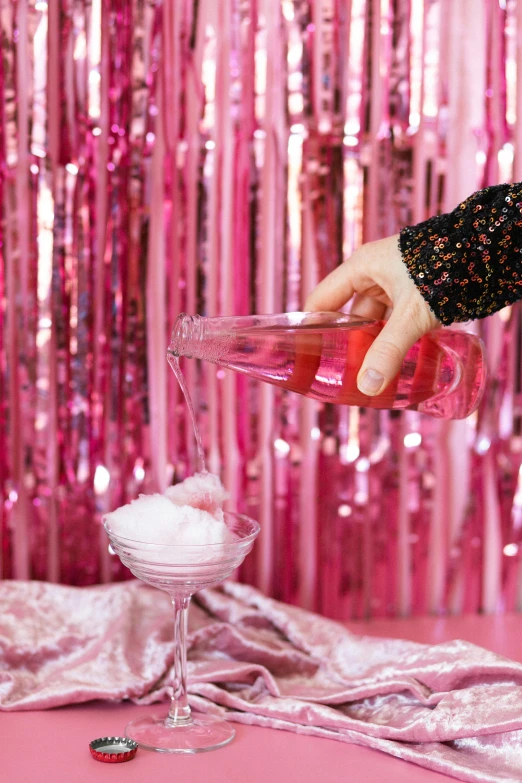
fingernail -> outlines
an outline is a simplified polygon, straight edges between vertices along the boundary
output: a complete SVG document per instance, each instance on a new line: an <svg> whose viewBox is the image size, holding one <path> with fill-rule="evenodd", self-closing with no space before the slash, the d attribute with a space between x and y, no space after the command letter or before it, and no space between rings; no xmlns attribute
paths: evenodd
<svg viewBox="0 0 522 783"><path fill-rule="evenodd" d="M385 380L382 374L372 369L367 369L358 381L358 389L364 394L371 396L376 395L381 388Z"/></svg>

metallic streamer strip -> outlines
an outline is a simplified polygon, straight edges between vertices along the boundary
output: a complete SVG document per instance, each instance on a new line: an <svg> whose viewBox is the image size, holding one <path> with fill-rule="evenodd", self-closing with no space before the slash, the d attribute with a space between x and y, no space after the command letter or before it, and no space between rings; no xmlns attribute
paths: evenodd
<svg viewBox="0 0 522 783"><path fill-rule="evenodd" d="M214 72L210 100L207 106L211 113L209 124L209 142L206 166L208 197L208 212L205 224L207 242L204 274L205 278L205 300L206 312L210 317L219 315L220 273L220 243L216 237L221 231L220 199L222 192L222 181L223 171L221 162L222 148L216 144L216 138L220 142L219 109L226 93L222 80L217 71L217 61L222 44L219 34L219 9L215 8L213 26L214 30L212 52ZM207 363L202 367L206 393L206 411L208 447L207 459L209 468L214 473L221 474L222 464L222 453L220 447L219 422L220 395L218 386L217 369L214 365Z"/></svg>
<svg viewBox="0 0 522 783"><path fill-rule="evenodd" d="M212 150L207 148L207 143L212 141L211 136L213 101L212 95L215 88L215 75L210 67L215 44L214 8L201 2L190 2L191 11L186 18L187 31L191 34L181 39L191 42L187 54L187 61L183 96L186 108L183 117L183 146L186 151L183 182L183 194L186 199L186 287L184 291L187 310L207 313L204 285L203 263L208 253L208 236L206 230L208 199L206 183L207 173L213 158ZM185 369L188 387L191 394L198 395L203 377L202 370L192 362L186 362ZM193 432L186 432L188 459L194 464ZM207 24L209 13L211 23Z"/></svg>
<svg viewBox="0 0 522 783"><path fill-rule="evenodd" d="M29 41L32 52L30 60L33 87L30 108L32 123L30 146L35 194L34 212L38 239L34 261L37 274L36 343L38 348L35 364L35 387L36 391L34 445L35 513L36 521L35 549L35 576L53 581L60 579L57 546L57 521L50 472L55 465L55 432L50 419L50 397L51 387L50 372L52 329L52 315L51 292L54 207L52 197L46 147L47 121L47 61L46 42L48 31L47 8L43 7L37 12L34 8L35 26Z"/></svg>
<svg viewBox="0 0 522 783"><path fill-rule="evenodd" d="M107 311L107 271L106 252L109 210L108 168L109 144L109 88L110 56L109 15L102 12L102 0L94 0L92 7L91 26L89 38L89 89L88 112L89 117L88 136L92 158L90 172L90 213L92 217L90 240L93 251L92 281L93 325L92 349L93 381L91 400L91 445L90 468L97 516L110 509L112 490L105 445L106 437L106 393L108 366L108 337L106 325ZM108 552L105 532L100 524L99 540L100 578L104 583L111 580L114 566Z"/></svg>
<svg viewBox="0 0 522 783"><path fill-rule="evenodd" d="M501 393L498 424L500 443L496 456L498 494L499 498L501 541L501 571L500 600L502 608L511 611L517 609L517 597L520 566L520 530L519 507L520 503L519 482L521 460L517 434L519 427L515 400L518 395L520 358L520 307L511 308L509 321L504 328L502 351L503 355L502 374L500 379Z"/></svg>
<svg viewBox="0 0 522 783"><path fill-rule="evenodd" d="M308 99L304 104L304 131L301 152L303 162L302 191L303 214L301 256L301 285L304 296L317 282L343 260L342 236L344 188L343 147L346 99L346 73L345 42L349 40L350 27L341 5L329 2L308 4L307 17L302 6L300 21L304 53L301 67L305 69L308 62L312 70L311 88ZM299 558L299 603L312 607L318 592L318 572L321 550L328 542L328 532L322 537L327 516L324 511L326 490L321 479L318 434L318 405L312 401L304 401L301 407L300 447L303 457L301 464L301 512ZM310 515L311 500L316 494L320 502L313 505L314 513ZM339 553L338 544L332 543L335 552L334 561ZM330 541L338 541L338 533L334 532ZM300 130L298 120L291 129Z"/></svg>
<svg viewBox="0 0 522 783"><path fill-rule="evenodd" d="M317 266L321 257L317 244L317 238L325 233L317 206L324 194L317 176L321 166L321 134L329 132L332 118L329 111L326 118L325 108L328 103L333 82L323 78L323 37L330 32L330 2L309 5L301 4L298 20L301 36L289 38L288 59L297 72L309 61L311 68L311 82L308 100L296 104L294 95L288 97L289 109L297 110L292 117L288 145L289 174L298 176L302 183L302 192L298 194L289 192L287 206L289 218L293 223L293 244L299 243L301 272L299 281L303 294L312 289L317 279ZM297 413L299 422L300 468L300 482L299 495L295 499L299 513L299 536L297 542L298 564L297 575L299 604L310 608L314 605L317 588L317 538L322 516L316 502L318 486L317 469L318 459L317 440L312 437L317 424L317 404L312 400L302 400ZM299 209L300 215L300 240L296 235L295 226ZM308 144L315 148L308 157L307 150ZM308 165L303 165L303 158L308 160ZM301 50L301 58L296 56ZM298 115L302 108L302 118Z"/></svg>
<svg viewBox="0 0 522 783"><path fill-rule="evenodd" d="M187 77L188 65L195 52L188 45L191 26L191 2L178 3L166 2L163 8L161 35L162 45L162 79L158 100L151 105L150 110L157 114L161 125L165 148L164 159L158 163L164 167L164 196L163 217L165 237L164 248L164 268L159 274L164 275L166 287L166 326L171 328L177 314L185 308L191 313L195 303L194 280L196 276L193 247L197 239L197 230L194 216L192 188L187 183L185 172L188 168L195 188L198 181L197 167L192 170L191 161L197 160L199 155L197 124L199 116L192 123L194 95L198 101L198 92L188 88ZM167 462L170 455L177 454L177 460L163 480L169 484L174 473L183 475L186 468L183 464L187 458L186 448L194 448L188 439L186 418L178 415L182 403L179 387L172 373L167 374ZM189 146L184 138L184 130L187 126L194 142ZM189 389L193 392L194 386L191 368L187 366ZM186 95L186 108L184 114L182 102ZM168 344L170 336L168 331L164 338ZM170 110L165 109L168 99ZM158 361L162 360L158 350ZM185 303L181 302L185 293ZM153 383L159 383L159 377Z"/></svg>
<svg viewBox="0 0 522 783"><path fill-rule="evenodd" d="M285 144L286 128L284 90L286 79L281 77L286 73L285 46L279 34L281 9L275 3L265 2L263 10L265 19L266 75L262 113L259 117L260 126L264 131L263 168L260 178L260 239L258 260L259 278L259 296L256 304L259 312L277 312L282 301L280 286L281 277L278 273L282 266L282 255L284 247L284 227L281 206L284 202L286 162ZM273 566L272 555L274 543L271 501L273 494L274 466L273 437L274 388L265 384L259 390L258 452L256 458L260 473L260 496L259 519L262 531L257 549L258 585L267 593L271 592L273 580Z"/></svg>
<svg viewBox="0 0 522 783"><path fill-rule="evenodd" d="M445 200L441 208L450 210L464 195L477 187L476 157L477 139L475 128L480 124L483 113L480 74L480 63L485 63L485 37L480 35L483 30L480 9L475 9L478 15L471 21L469 15L471 8L465 1L441 10L441 36L443 31L443 21L448 13L451 21L449 44L440 61L442 86L440 117L445 111L447 118L447 129L439 123L439 136L443 130L444 145L441 149L443 167ZM446 492L439 496L447 513L446 525L450 530L444 547L445 557L454 550L458 563L452 594L452 611L460 611L459 601L475 603L477 583L470 576L467 570L472 561L457 554L463 549L462 534L468 543L473 540L473 552L480 550L480 530L468 524L472 519L477 523L477 515L465 517L465 497L473 490L471 479L473 467L470 458L457 459L453 444L466 435L458 424L439 427L439 452L441 456L435 476L436 486L444 486L442 471L451 478ZM472 54L463 43L458 32L471 23L475 25L475 36L477 43ZM440 585L441 566L434 554L431 560L432 575L438 574L433 584ZM444 592L432 592L432 609L438 608ZM441 525L435 509L433 524ZM455 161L451 169L446 167L449 161ZM475 57L475 66L470 59L471 55ZM451 571L446 569L445 580ZM460 76L454 79L455 71Z"/></svg>
<svg viewBox="0 0 522 783"><path fill-rule="evenodd" d="M26 490L21 508L24 519L18 522L29 536L33 524L34 480L31 473L35 418L35 363L37 348L35 339L36 299L36 277L33 250L36 238L34 221L35 215L35 202L30 169L31 159L29 148L29 113L32 100L31 77L32 64L31 43L34 27L30 6L19 2L15 7L16 14L12 40L15 45L15 59L17 90L16 138L17 148L16 167L11 171L14 182L14 197L16 201L16 224L18 248L17 264L20 277L19 299L23 318L20 335L19 393L21 420L21 436L24 454L24 482ZM34 545L29 544L27 553L29 574L35 574L39 553ZM20 85L27 85L29 89L20 89Z"/></svg>
<svg viewBox="0 0 522 783"><path fill-rule="evenodd" d="M18 87L17 79L16 44L18 36L16 17L16 5L2 9L2 21L4 48L3 83L4 89L4 134L5 157L3 162L4 174L3 190L5 223L3 241L3 251L5 255L5 293L7 306L6 319L6 341L7 389L9 448L11 459L11 503L9 523L12 539L13 574L14 578L28 578L30 569L28 506L28 489L25 472L25 446L21 389L23 368L25 364L24 339L25 327L22 301L19 236L19 226L16 216L16 175L18 160L18 135L16 117L16 106Z"/></svg>
<svg viewBox="0 0 522 783"><path fill-rule="evenodd" d="M504 34L506 10L496 3L487 5L487 26L488 36L487 40L486 105L485 131L487 136L486 158L484 170L484 183L499 182L499 163L498 154L507 138L506 117L506 102L505 80L502 73L505 60L505 38Z"/></svg>
<svg viewBox="0 0 522 783"><path fill-rule="evenodd" d="M67 186L66 166L71 160L71 130L67 105L71 97L66 85L70 78L72 20L65 5L54 4L48 8L49 39L47 98L48 133L47 148L48 164L52 172L51 184L53 205L53 247L51 261L52 268L50 291L52 317L49 363L49 423L55 436L51 438L48 480L51 492L50 500L49 561L57 571L56 578L69 582L75 579L75 571L80 572L82 560L77 555L78 540L75 529L68 523L69 489L72 478L69 460L70 413L69 398L71 386L71 332L70 317L72 302L72 289L77 283L77 271L72 268L69 225L71 206ZM78 508L80 517L82 507L80 502ZM65 546L59 547L59 541L63 541Z"/></svg>
<svg viewBox="0 0 522 783"><path fill-rule="evenodd" d="M227 150L228 158L223 157L224 170L230 169L230 179L224 181L225 193L228 189L231 194L228 233L223 235L224 242L221 249L223 261L222 294L222 313L229 314L248 311L249 285L249 253L248 242L252 231L250 209L250 178L253 167L253 143L255 128L255 118L253 94L254 59L255 55L254 38L256 15L256 3L235 1L231 6L232 44L228 63L223 60L223 68L229 67L231 78L229 86L230 114L231 124ZM242 484L241 477L245 471L245 456L241 446L241 420L237 414L243 386L235 374L227 374L223 381L223 391L222 448L226 458L224 480L231 494L230 503L233 508L240 507L242 500ZM227 211L226 202L222 198L223 210ZM242 221L238 223L238 216L242 216Z"/></svg>
<svg viewBox="0 0 522 783"><path fill-rule="evenodd" d="M449 523L453 521L451 503L451 488L454 477L450 457L450 448L451 426L446 422L442 422L437 426L433 446L433 463L434 481L432 511L430 517L430 527L428 545L429 554L426 562L427 595L424 609L432 613L438 613L442 610L447 565L448 545L448 533Z"/></svg>
<svg viewBox="0 0 522 783"><path fill-rule="evenodd" d="M415 223L426 218L426 178L427 174L426 119L423 109L425 89L424 70L424 64L426 57L426 19L427 9L425 3L418 3L413 6L410 22L411 35L412 39L410 80L413 90L409 112L409 122L416 131L414 137L414 152L412 176L413 180L412 195L412 209L411 220Z"/></svg>
<svg viewBox="0 0 522 783"><path fill-rule="evenodd" d="M258 18L257 0L245 0L237 6L238 41L235 65L241 78L240 98L237 102L236 175L234 188L235 196L233 231L234 277L234 312L241 314L251 313L254 309L252 293L255 287L254 267L256 254L256 213L259 170L256 164L255 143L263 144L262 133L256 124L256 45ZM256 438L252 417L256 406L251 404L256 384L245 377L236 378L237 413L237 447L241 462L238 466L237 489L237 508L249 514L256 506L256 478L257 472L255 468ZM239 569L238 576L247 581L255 581L255 561L253 557ZM252 568L251 579L247 571Z"/></svg>
<svg viewBox="0 0 522 783"><path fill-rule="evenodd" d="M150 197L147 186L150 177L151 155L154 140L151 119L148 109L151 97L156 85L156 76L159 66L154 46L157 17L154 5L137 2L134 7L133 30L134 49L131 64L132 103L128 137L131 171L128 196L131 207L128 228L131 238L129 257L129 278L128 327L125 339L128 350L128 363L126 368L127 426L128 440L132 443L129 452L127 488L128 496L133 497L139 492L149 491L158 485L151 477L150 426L148 399L148 378L150 371L148 360L146 335L147 329L146 315L147 247L150 230Z"/></svg>
<svg viewBox="0 0 522 783"><path fill-rule="evenodd" d="M100 96L100 124L102 143L99 150L105 153L103 162L106 198L102 208L105 214L104 254L102 275L103 291L97 303L100 309L99 395L100 407L101 452L96 470L100 479L97 490L109 507L114 507L126 501L127 441L125 426L125 367L127 346L124 340L127 328L128 272L125 262L128 249L129 235L125 230L129 217L128 188L130 162L128 144L131 92L129 88L130 69L132 6L128 3L119 2L108 8L102 6L102 59L106 57L103 72L106 82L107 92ZM109 578L119 578L123 572L114 558L110 564Z"/></svg>
<svg viewBox="0 0 522 783"><path fill-rule="evenodd" d="M254 0L251 9L249 39L251 45L250 56L246 61L252 68L250 80L251 95L247 100L248 113L244 130L250 129L249 139L251 139L249 177L249 184L245 183L245 187L250 188L248 216L249 231L245 239L248 244L248 267L244 277L245 286L239 312L256 312L258 307L259 282L257 261L259 252L260 204L262 197L262 174L265 158L266 130L264 126L266 81L266 29L260 3ZM261 498L261 466L258 458L260 447L259 411L260 407L259 383L242 377L238 382L238 391L245 403L240 415L240 427L241 443L245 457L244 489L245 495L242 507L255 518L259 518ZM251 557L240 568L241 577L248 582L257 584L260 565L257 558ZM238 224L238 234L242 232Z"/></svg>
<svg viewBox="0 0 522 783"><path fill-rule="evenodd" d="M7 283L4 263L0 265L0 578L7 578L11 577L10 558L10 521L12 504L17 498L16 490L9 488L12 471L10 457L9 419L10 411L8 400L8 385L9 381L8 366L8 344L9 336L7 313ZM0 242L3 250L5 246L5 200L4 196L6 169L4 161L6 156L5 117L3 110L0 116L0 147L3 164L0 168L0 207L1 211L0 228ZM5 93L4 58L0 63L0 89L2 97L2 107ZM5 39L5 18L4 9L0 9L0 26L3 42Z"/></svg>
<svg viewBox="0 0 522 783"><path fill-rule="evenodd" d="M520 524L518 518L518 478L520 471L520 452L516 433L518 425L515 403L519 383L518 374L519 362L520 306L516 305L509 311L504 311L499 318L504 323L503 336L503 356L501 388L498 410L499 433L502 445L497 456L498 486L502 536L500 602L503 609L512 610L517 608L517 584L520 578ZM504 132L504 143L498 154L499 172L501 179L511 180L516 174L513 143L516 137L517 79L520 80L520 72L517 73L517 3L508 2L503 17L504 26L501 46L505 47L503 60L500 64L500 77L504 94L502 107L505 114L503 118Z"/></svg>
<svg viewBox="0 0 522 783"><path fill-rule="evenodd" d="M237 39L234 34L236 9L233 0L227 0L219 5L217 24L216 83L215 118L214 136L216 173L215 182L216 186L214 204L215 210L212 215L215 220L210 226L210 232L219 234L219 239L214 241L215 254L210 262L216 270L216 312L226 316L234 313L233 272L234 267L233 248L233 229L232 224L236 159L234 152L236 138L237 92L240 88L240 76L237 66ZM218 370L215 377L217 382L215 392L216 438L218 442L222 467L221 472L229 490L231 506L237 509L239 457L237 443L235 375Z"/></svg>
<svg viewBox="0 0 522 783"><path fill-rule="evenodd" d="M274 445L275 453L275 480L278 491L275 503L274 540L282 543L275 551L274 574L274 592L284 601L299 602L297 595L307 589L314 593L315 563L315 493L309 501L306 514L300 513L305 481L311 481L307 466L310 455L305 443L300 440L300 419L304 413L302 402L295 394L278 395L278 404L281 408ZM283 260L283 277L282 306L286 311L300 310L302 306L302 260L304 256L303 221L304 198L302 192L307 174L303 171L303 147L306 135L308 86L303 84L303 70L310 55L307 48L310 35L308 28L311 23L308 3L282 2L282 21L285 25L287 46L286 97L289 129L287 148L287 175L285 207L287 218L285 254ZM304 552L304 556L293 557L294 552ZM306 606L311 599L304 598L301 602ZM316 477L312 472L312 487ZM310 568L305 564L314 561Z"/></svg>
<svg viewBox="0 0 522 783"><path fill-rule="evenodd" d="M168 384L168 368L165 362L168 339L165 327L168 322L167 313L168 296L165 290L169 286L166 273L166 243L164 225L164 213L166 197L164 177L164 162L166 154L166 142L163 123L155 121L159 107L163 107L164 97L163 80L159 79L155 89L151 91L151 98L147 108L150 121L149 129L145 137L146 143L148 134L152 134L153 140L150 164L150 177L149 238L147 252L146 309L146 330L148 365L148 374L147 378L149 399L151 478L153 485L163 492L168 482L168 456L169 408L167 396ZM162 8L158 7L155 25L151 35L153 53L158 58L161 26L164 22Z"/></svg>

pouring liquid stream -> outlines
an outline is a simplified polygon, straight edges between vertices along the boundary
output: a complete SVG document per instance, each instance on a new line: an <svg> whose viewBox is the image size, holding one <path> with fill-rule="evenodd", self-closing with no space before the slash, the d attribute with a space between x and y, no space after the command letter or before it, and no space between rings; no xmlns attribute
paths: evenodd
<svg viewBox="0 0 522 783"><path fill-rule="evenodd" d="M179 357L169 354L167 358L181 389L187 405L194 433L197 452L197 459L196 472L203 473L207 473L203 446L201 436L197 422L192 399L180 366Z"/></svg>

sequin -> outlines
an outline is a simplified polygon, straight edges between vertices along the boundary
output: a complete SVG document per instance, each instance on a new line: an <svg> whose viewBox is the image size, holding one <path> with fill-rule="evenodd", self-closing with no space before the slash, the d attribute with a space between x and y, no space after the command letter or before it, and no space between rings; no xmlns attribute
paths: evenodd
<svg viewBox="0 0 522 783"><path fill-rule="evenodd" d="M424 298L437 317L443 324L485 317L522 298L521 284L522 264L517 254L522 246L522 222L519 217L522 204L522 183L493 186L474 193L452 212L436 216L416 225L403 228L399 238L399 246L410 275ZM442 265L447 270L441 276L439 270ZM499 219L498 212L503 212Z"/></svg>

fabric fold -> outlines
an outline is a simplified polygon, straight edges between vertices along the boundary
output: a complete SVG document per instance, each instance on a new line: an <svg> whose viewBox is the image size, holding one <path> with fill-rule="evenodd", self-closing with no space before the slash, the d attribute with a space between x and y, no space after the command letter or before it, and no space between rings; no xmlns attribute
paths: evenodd
<svg viewBox="0 0 522 783"><path fill-rule="evenodd" d="M459 639L436 645L355 635L339 623L265 597L252 587L227 581L218 588L201 591L193 600L189 618L188 663L190 701L194 708L225 715L229 720L283 729L365 745L467 781L522 781L522 665ZM0 710L43 709L99 699L152 703L168 698L172 658L172 612L169 596L136 581L85 588L34 582L8 581L0 583Z"/></svg>

